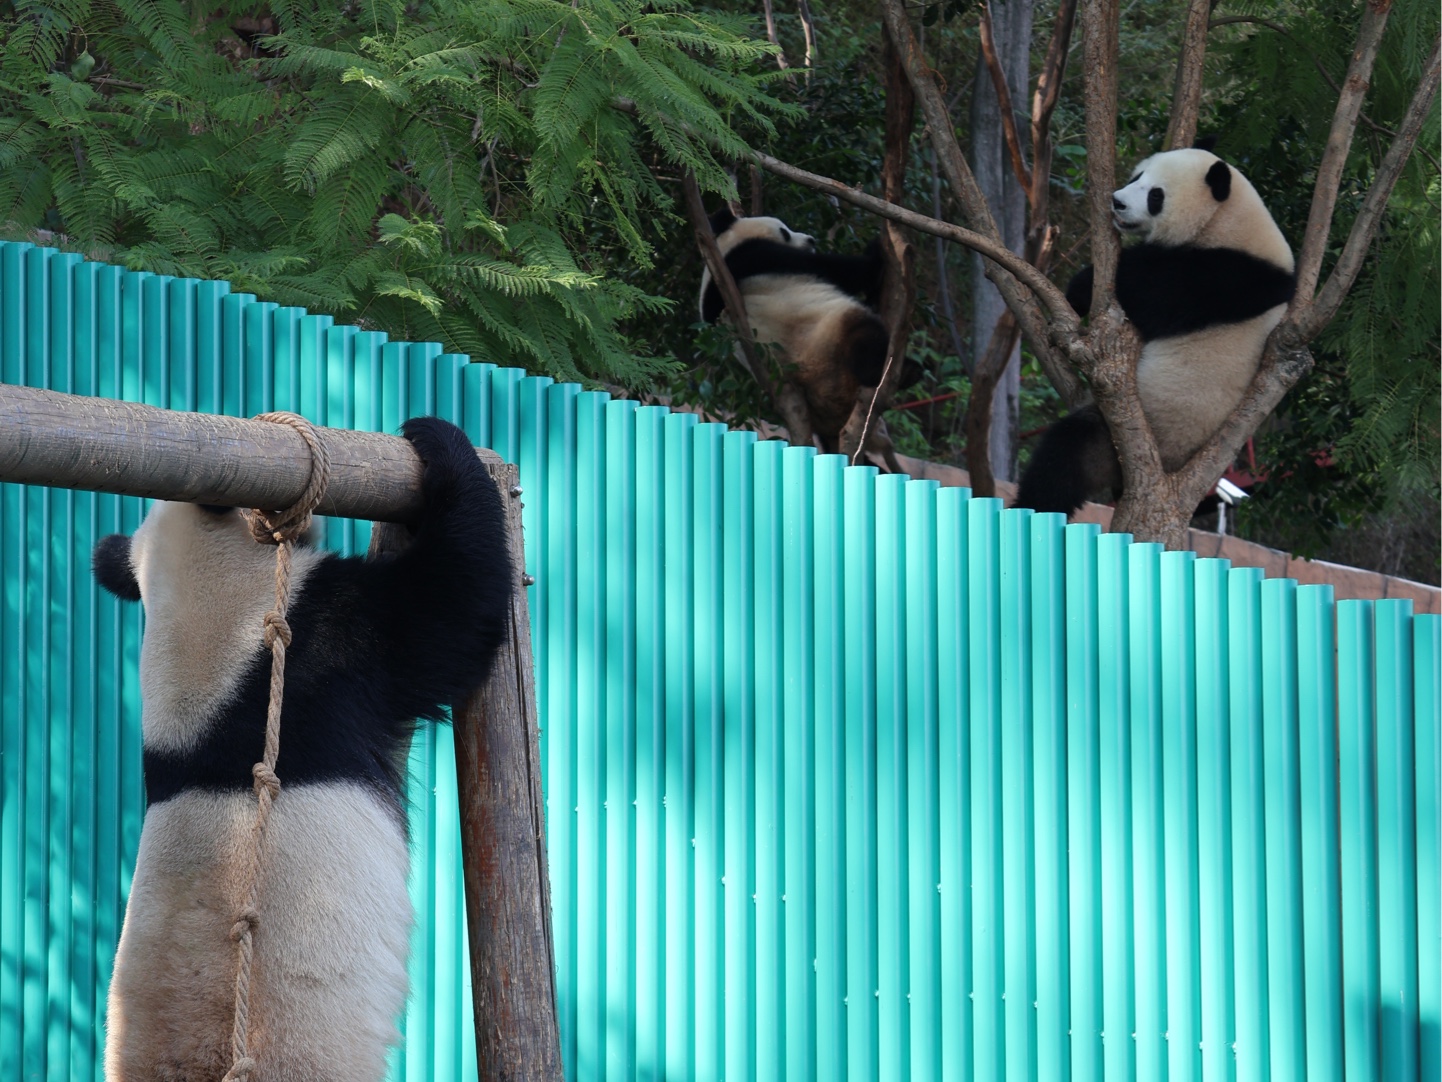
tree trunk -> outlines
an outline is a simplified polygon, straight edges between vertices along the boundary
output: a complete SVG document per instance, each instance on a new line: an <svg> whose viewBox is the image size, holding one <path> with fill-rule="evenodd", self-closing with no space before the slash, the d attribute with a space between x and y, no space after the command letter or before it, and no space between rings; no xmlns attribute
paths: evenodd
<svg viewBox="0 0 1442 1082"><path fill-rule="evenodd" d="M972 106L972 159L977 183L990 206L1007 247L1020 254L1026 238L1026 195L1011 169L997 94L984 62L978 63ZM970 432L980 433L989 426L982 417L968 418L968 463L974 478L989 476L1004 480L1014 479L1019 390L1020 346L1014 347L995 381L990 396L989 438L985 447L971 448ZM1013 103L1027 101L1033 0L1011 0L992 8L992 25L997 53ZM984 276L981 258L973 255L974 282L972 344L973 376L981 365L996 326L1008 308L996 288ZM973 380L974 403L968 412L978 412L987 404L987 379Z"/></svg>

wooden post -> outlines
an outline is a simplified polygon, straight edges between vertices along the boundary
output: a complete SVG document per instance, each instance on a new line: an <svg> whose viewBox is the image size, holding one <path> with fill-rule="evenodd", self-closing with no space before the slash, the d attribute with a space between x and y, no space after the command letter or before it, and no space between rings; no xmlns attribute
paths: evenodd
<svg viewBox="0 0 1442 1082"><path fill-rule="evenodd" d="M517 468L487 450L477 450L506 502L511 560L516 580L511 609L511 632L495 659L487 684L453 710L465 885L480 1082L523 1079L562 1082L537 721ZM305 487L310 471L309 447L294 429L274 423L176 411L0 384L0 481L275 510L290 505ZM387 435L320 428L330 457L331 479L320 513L373 519L371 555L405 546L406 531L395 524L413 519L421 507L421 462L407 440Z"/></svg>

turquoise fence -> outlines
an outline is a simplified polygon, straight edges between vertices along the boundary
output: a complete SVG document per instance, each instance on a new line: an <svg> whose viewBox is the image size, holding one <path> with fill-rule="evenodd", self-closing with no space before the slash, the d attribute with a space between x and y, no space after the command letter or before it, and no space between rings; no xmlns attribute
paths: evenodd
<svg viewBox="0 0 1442 1082"><path fill-rule="evenodd" d="M393 431L410 414L442 414L521 467L540 705L564 1060L572 1080L1438 1079L1442 1011L1439 844L1441 622L1400 602L1333 602L1331 589L1278 580L941 489L668 412L456 357L229 292L226 284L133 273L22 244L0 244L0 381L240 416L286 407L326 425ZM138 525L141 500L2 485L0 502L0 1080L97 1078L107 981L142 813L137 665L141 615L92 586L88 553L97 536ZM419 741L411 762L416 927L412 998L394 1078L452 1080L475 1074L450 732L439 728ZM328 522L328 545L363 551L367 524Z"/></svg>

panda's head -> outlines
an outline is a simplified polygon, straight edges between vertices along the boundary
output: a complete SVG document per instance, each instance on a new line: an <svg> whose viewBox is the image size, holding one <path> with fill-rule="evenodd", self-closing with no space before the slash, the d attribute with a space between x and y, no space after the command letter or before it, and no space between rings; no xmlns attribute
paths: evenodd
<svg viewBox="0 0 1442 1082"><path fill-rule="evenodd" d="M711 224L720 252L724 256L742 243L752 240L765 240L811 252L816 251L816 242L812 236L792 230L778 218L766 216L737 217L726 207L711 217Z"/></svg>
<svg viewBox="0 0 1442 1082"><path fill-rule="evenodd" d="M1188 148L1157 153L1139 163L1127 184L1113 193L1113 220L1119 231L1165 247L1192 244L1202 247L1229 247L1251 252L1291 270L1291 251L1254 188L1242 174L1207 149Z"/></svg>
<svg viewBox="0 0 1442 1082"><path fill-rule="evenodd" d="M133 536L111 535L98 541L91 561L98 584L124 600L143 600L150 615L182 602L191 609L202 605L212 590L253 582L256 572L274 566L275 548L255 541L244 515L236 508L156 501Z"/></svg>

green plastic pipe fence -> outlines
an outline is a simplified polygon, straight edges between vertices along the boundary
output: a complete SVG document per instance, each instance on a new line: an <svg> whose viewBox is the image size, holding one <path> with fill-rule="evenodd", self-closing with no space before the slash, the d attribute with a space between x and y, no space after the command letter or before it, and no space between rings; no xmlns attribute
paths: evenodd
<svg viewBox="0 0 1442 1082"><path fill-rule="evenodd" d="M24 244L0 243L0 382L239 416L291 408L322 424L392 432L412 414L444 415L520 467L542 741L563 1060L575 1080L1169 1080L1434 1080L1439 1077L1442 622L1399 601L1334 603L1332 593L1021 511L671 413L354 328L228 291L228 285L131 272ZM95 590L88 555L98 536L139 525L140 500L0 484L0 1080L98 1079L108 979L142 815L137 672L141 613ZM416 1082L475 1076L451 732L423 732L410 759L415 926L411 997L391 1077ZM330 520L323 531L331 548L364 551L369 524Z"/></svg>

